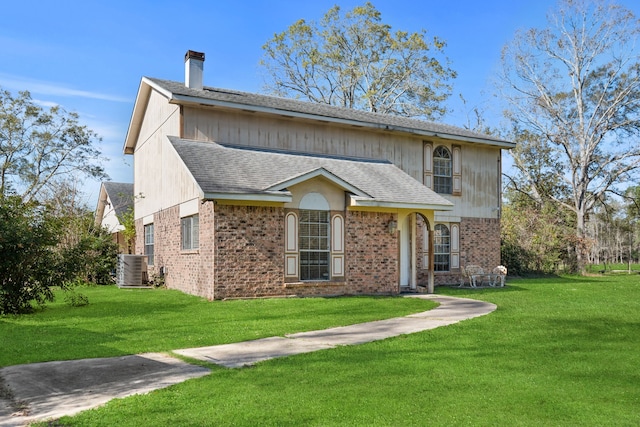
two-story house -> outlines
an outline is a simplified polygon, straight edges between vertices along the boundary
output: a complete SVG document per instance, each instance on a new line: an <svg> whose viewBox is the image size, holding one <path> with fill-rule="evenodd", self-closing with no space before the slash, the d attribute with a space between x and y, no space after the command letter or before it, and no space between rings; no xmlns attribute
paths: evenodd
<svg viewBox="0 0 640 427"><path fill-rule="evenodd" d="M130 253L133 249L130 244L124 233L125 227L122 221L127 214L134 209L134 201L133 184L129 183L107 182L103 182L101 185L94 219L95 225L106 229L112 236L114 240L118 245L120 253Z"/></svg>
<svg viewBox="0 0 640 427"><path fill-rule="evenodd" d="M461 266L472 263L492 268L500 263L501 150L515 147L512 142L446 125L307 102L203 86L204 54L189 51L185 57L185 83L144 77L141 81L123 151L134 156L135 213L137 234L136 253L149 255L149 274L163 274L166 286L211 299L261 296L387 294L422 290L432 292L435 284L457 283Z"/></svg>

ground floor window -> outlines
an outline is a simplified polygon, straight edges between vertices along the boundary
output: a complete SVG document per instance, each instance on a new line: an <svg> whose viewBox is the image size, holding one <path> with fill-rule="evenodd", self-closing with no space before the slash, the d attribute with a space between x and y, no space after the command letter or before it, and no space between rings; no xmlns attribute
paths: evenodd
<svg viewBox="0 0 640 427"><path fill-rule="evenodd" d="M299 242L300 270L299 272L301 280L329 280L330 276L329 272L330 264L329 211L307 210L299 210Z"/></svg>
<svg viewBox="0 0 640 427"><path fill-rule="evenodd" d="M147 257L147 264L150 266L154 265L154 224L149 224L144 226L144 253Z"/></svg>
<svg viewBox="0 0 640 427"><path fill-rule="evenodd" d="M434 232L434 271L450 271L450 255L451 241L450 232L447 226L442 224L436 224Z"/></svg>
<svg viewBox="0 0 640 427"><path fill-rule="evenodd" d="M185 250L195 249L199 248L199 219L198 215L186 217L181 219L181 235L182 249Z"/></svg>

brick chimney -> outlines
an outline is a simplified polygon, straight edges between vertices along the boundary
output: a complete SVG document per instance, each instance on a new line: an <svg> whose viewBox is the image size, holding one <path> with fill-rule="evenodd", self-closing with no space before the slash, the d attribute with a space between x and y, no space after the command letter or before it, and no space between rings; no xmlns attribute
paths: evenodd
<svg viewBox="0 0 640 427"><path fill-rule="evenodd" d="M185 56L185 86L194 89L203 89L203 64L205 59L205 55L204 53L188 50Z"/></svg>

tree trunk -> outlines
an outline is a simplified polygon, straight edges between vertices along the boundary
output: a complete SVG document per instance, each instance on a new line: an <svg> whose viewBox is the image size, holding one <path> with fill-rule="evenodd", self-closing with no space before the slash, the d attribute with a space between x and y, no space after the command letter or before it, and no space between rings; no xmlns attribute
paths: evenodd
<svg viewBox="0 0 640 427"><path fill-rule="evenodd" d="M586 246L584 243L585 212L581 209L577 209L576 214L576 240L575 244L576 264L576 272L581 275L584 275L586 271L585 258L585 250Z"/></svg>

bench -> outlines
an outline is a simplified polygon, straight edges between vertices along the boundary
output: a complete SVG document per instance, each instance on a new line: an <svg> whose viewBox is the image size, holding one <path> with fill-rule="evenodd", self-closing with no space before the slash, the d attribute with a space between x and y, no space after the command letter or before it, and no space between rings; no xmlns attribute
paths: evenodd
<svg viewBox="0 0 640 427"><path fill-rule="evenodd" d="M503 266L499 266L493 269L491 273L485 273L483 268L477 265L468 265L461 269L462 273L460 283L461 288L468 280L470 287L476 288L479 281L481 286L484 280L486 280L489 286L493 287L499 284L500 288L504 286L507 269Z"/></svg>

